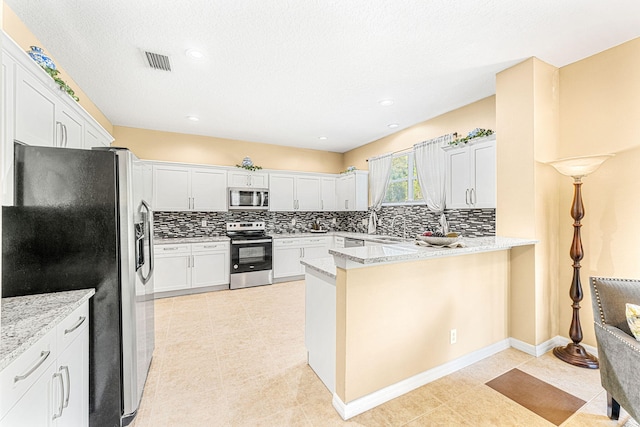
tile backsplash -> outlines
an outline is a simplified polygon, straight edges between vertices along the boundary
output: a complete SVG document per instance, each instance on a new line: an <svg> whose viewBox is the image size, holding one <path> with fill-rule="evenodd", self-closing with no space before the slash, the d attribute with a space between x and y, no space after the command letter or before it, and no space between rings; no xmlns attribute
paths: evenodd
<svg viewBox="0 0 640 427"><path fill-rule="evenodd" d="M186 237L200 237L224 234L226 222L253 221L265 221L268 233L273 234L281 233L306 232L311 228L311 222L316 218L323 227L331 231L367 232L368 212L281 212L259 211L234 211L232 212L154 212L155 236L161 238ZM429 229L438 230L438 218L423 205L413 206L384 206L378 214L379 224L376 234L402 236L405 220L407 238ZM445 210L450 230L459 232L468 237L490 236L495 235L495 209L471 209L457 210ZM398 216L403 217L396 219L393 229L391 229L392 221ZM206 221L206 226L201 225Z"/></svg>

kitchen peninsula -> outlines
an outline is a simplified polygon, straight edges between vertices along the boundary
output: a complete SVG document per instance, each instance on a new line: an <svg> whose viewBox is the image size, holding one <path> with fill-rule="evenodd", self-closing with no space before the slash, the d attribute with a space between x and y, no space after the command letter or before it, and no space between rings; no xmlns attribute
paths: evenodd
<svg viewBox="0 0 640 427"><path fill-rule="evenodd" d="M305 339L309 364L333 394L333 405L343 418L347 419L483 358L509 347L509 289L519 270L511 268L512 260L526 251L533 250L535 240L494 237L461 239L465 247L457 248L423 247L410 243L330 249L331 258L301 261L306 267L306 312Z"/></svg>

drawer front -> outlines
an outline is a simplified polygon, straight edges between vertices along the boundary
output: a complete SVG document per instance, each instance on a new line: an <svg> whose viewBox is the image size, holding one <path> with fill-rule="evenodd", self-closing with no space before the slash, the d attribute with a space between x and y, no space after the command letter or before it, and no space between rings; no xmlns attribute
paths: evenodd
<svg viewBox="0 0 640 427"><path fill-rule="evenodd" d="M208 243L200 243L192 244L192 250L195 254L195 252L213 251L229 251L229 242L210 242Z"/></svg>
<svg viewBox="0 0 640 427"><path fill-rule="evenodd" d="M88 302L86 302L79 307L62 321L58 325L56 329L56 340L58 352L62 352L69 344L87 328L89 323Z"/></svg>
<svg viewBox="0 0 640 427"><path fill-rule="evenodd" d="M154 255L162 255L166 254L170 255L181 254L187 254L191 252L190 244L169 244L165 245L154 245Z"/></svg>
<svg viewBox="0 0 640 427"><path fill-rule="evenodd" d="M301 242L305 239L301 239L296 238L292 239L274 239L273 242L273 246L276 247L297 247L301 245Z"/></svg>
<svg viewBox="0 0 640 427"><path fill-rule="evenodd" d="M49 332L3 370L0 374L0 412L0 420L11 408L29 389L52 365L57 357L55 338L56 339L55 329Z"/></svg>
<svg viewBox="0 0 640 427"><path fill-rule="evenodd" d="M302 245L307 246L329 245L329 238L327 237L319 237L315 238L305 238L301 243Z"/></svg>

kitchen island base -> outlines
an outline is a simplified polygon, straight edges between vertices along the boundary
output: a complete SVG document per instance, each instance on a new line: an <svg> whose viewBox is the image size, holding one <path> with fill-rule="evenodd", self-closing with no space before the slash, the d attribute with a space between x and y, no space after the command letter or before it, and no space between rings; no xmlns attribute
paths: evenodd
<svg viewBox="0 0 640 427"><path fill-rule="evenodd" d="M334 394L333 405L343 418L349 418L452 372L509 347L510 246L493 249L455 252L451 250L451 256L437 256L395 261L387 256L382 262L359 263L353 249L344 249L344 256L336 250L333 254L338 267L329 268L319 260L307 260L307 320L305 341L309 352L309 365ZM452 343L451 330L456 330L457 340ZM335 327L327 313L334 313ZM327 295L329 290L335 290L335 298ZM335 342L335 351L329 345Z"/></svg>

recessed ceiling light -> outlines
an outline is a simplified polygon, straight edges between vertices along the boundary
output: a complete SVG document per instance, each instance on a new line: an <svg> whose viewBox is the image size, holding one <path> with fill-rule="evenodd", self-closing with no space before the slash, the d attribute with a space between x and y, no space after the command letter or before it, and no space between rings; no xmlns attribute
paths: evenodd
<svg viewBox="0 0 640 427"><path fill-rule="evenodd" d="M387 126L392 129L400 127L399 126L399 124L397 123L392 123Z"/></svg>
<svg viewBox="0 0 640 427"><path fill-rule="evenodd" d="M187 119L191 121L195 122L199 121L199 118L196 116L190 115L185 117L187 118Z"/></svg>
<svg viewBox="0 0 640 427"><path fill-rule="evenodd" d="M325 136L321 136L317 139L322 140L323 140L323 141L328 139L329 138Z"/></svg>
<svg viewBox="0 0 640 427"><path fill-rule="evenodd" d="M200 51L196 49L189 49L184 53L189 57L195 59L202 59L204 58L204 54Z"/></svg>
<svg viewBox="0 0 640 427"><path fill-rule="evenodd" d="M390 106L394 104L394 100L390 99L385 99L378 101L378 102L380 106Z"/></svg>

